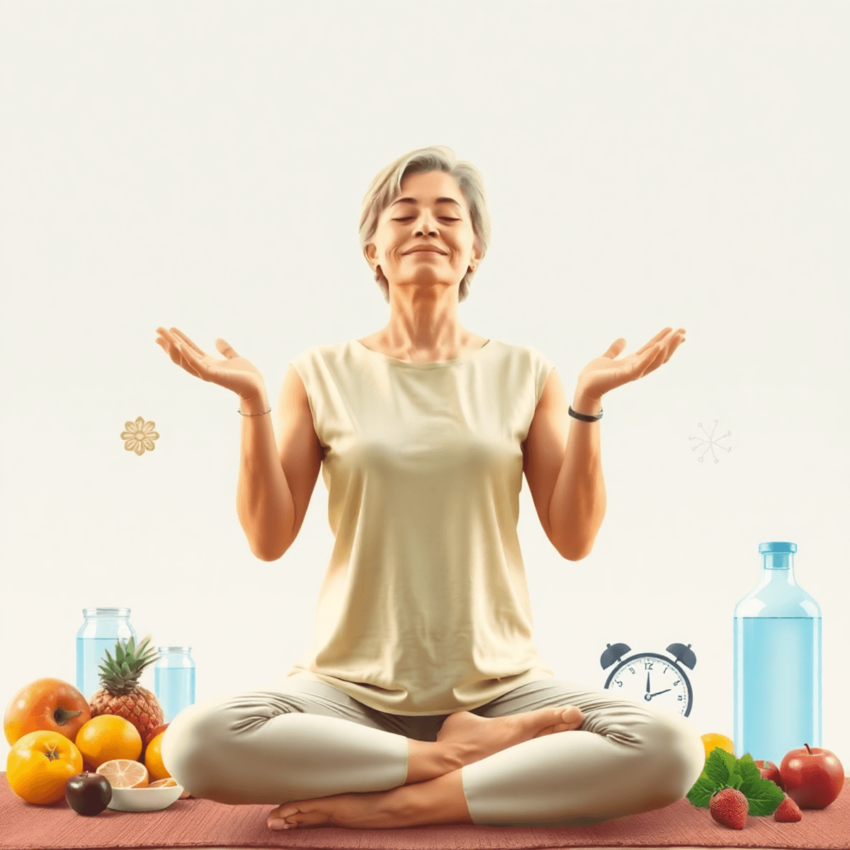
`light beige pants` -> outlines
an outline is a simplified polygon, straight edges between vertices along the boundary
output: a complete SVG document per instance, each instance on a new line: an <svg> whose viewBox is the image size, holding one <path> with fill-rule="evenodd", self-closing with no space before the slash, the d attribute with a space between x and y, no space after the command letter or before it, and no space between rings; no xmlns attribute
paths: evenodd
<svg viewBox="0 0 850 850"><path fill-rule="evenodd" d="M233 693L202 701L180 712L163 737L162 754L166 769L191 795L233 805L282 803L344 793L388 790L406 782L408 764L408 738L434 742L446 715L420 716L395 715L374 710L325 683L295 676L278 681L268 690ZM530 740L462 768L463 788L474 824L490 826L584 826L665 807L683 798L699 777L705 761L703 742L691 721L669 710L620 698L614 693L552 678L524 685L472 712L484 717L518 714L546 707L577 705L586 717L580 730L551 734Z"/></svg>

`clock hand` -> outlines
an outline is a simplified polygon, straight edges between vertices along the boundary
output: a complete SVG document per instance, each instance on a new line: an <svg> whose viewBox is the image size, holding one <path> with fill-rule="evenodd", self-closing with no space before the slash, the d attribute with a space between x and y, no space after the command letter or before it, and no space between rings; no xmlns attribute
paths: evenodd
<svg viewBox="0 0 850 850"><path fill-rule="evenodd" d="M648 670L647 674L646 685L646 693L649 694L650 690L650 674Z"/></svg>
<svg viewBox="0 0 850 850"><path fill-rule="evenodd" d="M650 699L656 696L667 692L671 690L672 689L665 689L665 690L651 694L647 694L647 699Z"/></svg>

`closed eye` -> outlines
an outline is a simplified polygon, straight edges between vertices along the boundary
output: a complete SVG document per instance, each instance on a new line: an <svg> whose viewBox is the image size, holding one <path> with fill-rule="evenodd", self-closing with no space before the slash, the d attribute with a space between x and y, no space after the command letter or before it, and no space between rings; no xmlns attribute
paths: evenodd
<svg viewBox="0 0 850 850"><path fill-rule="evenodd" d="M410 220L413 218L411 217L406 217L402 218L395 218L391 220L401 221ZM454 221L461 220L457 218L441 217L444 219L442 220Z"/></svg>

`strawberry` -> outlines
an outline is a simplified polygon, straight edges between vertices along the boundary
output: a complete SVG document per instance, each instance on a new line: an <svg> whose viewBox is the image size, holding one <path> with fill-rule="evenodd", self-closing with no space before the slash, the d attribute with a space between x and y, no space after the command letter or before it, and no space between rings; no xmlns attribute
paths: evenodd
<svg viewBox="0 0 850 850"><path fill-rule="evenodd" d="M786 794L774 813L774 820L780 822L797 822L802 820L802 813L796 802Z"/></svg>
<svg viewBox="0 0 850 850"><path fill-rule="evenodd" d="M727 786L711 796L710 803L710 809L712 818L722 825L734 829L744 829L749 809L749 805L746 797L741 791Z"/></svg>

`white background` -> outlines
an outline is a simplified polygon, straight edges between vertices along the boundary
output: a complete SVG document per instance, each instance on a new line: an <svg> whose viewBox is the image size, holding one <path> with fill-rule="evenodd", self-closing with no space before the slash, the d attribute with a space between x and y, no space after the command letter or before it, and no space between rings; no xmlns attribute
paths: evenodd
<svg viewBox="0 0 850 850"><path fill-rule="evenodd" d="M690 643L696 655L692 720L698 731L732 734L732 620L735 604L761 579L760 541L797 542L796 577L823 609L823 744L850 766L846 657L850 643L847 517L850 512L846 326L848 310L850 4L837 2L308 2L5 2L0 8L0 215L0 361L2 365L0 707L24 684L47 675L75 682L75 638L85 606L130 606L137 635L153 634L154 645L190 644L197 664L197 699L267 684L283 675L309 643L316 597L333 544L321 476L299 538L281 561L266 563L252 557L235 510L241 423L234 394L184 373L155 343L157 325L177 326L211 354L221 336L260 369L274 404L289 360L308 347L363 337L384 326L390 312L357 245L359 204L373 176L398 155L443 143L483 171L493 220L493 243L458 314L472 334L537 348L555 363L570 400L580 370L622 335L628 356L666 326L687 328L687 341L664 367L605 396L601 437L608 510L592 554L576 564L562 559L547 541L523 481L520 526L538 646L558 677L602 688L601 654L608 642L663 654L670 642ZM126 451L119 434L138 416L154 421L160 440L142 456ZM700 444L717 421L718 448Z"/></svg>

